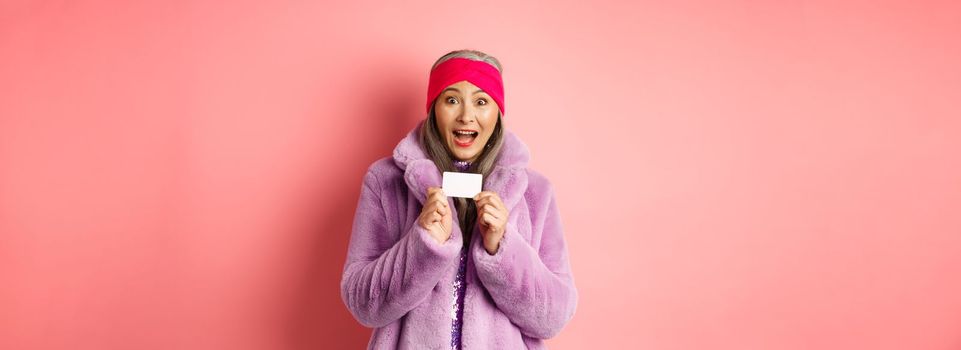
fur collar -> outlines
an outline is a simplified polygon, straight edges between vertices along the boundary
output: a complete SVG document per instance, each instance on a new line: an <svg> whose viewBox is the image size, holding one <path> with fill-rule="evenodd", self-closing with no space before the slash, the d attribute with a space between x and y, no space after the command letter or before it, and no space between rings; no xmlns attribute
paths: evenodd
<svg viewBox="0 0 961 350"><path fill-rule="evenodd" d="M490 175L483 180L483 190L496 192L504 202L508 210L512 209L523 197L528 184L527 167L530 157L529 149L518 137L509 130L504 129L504 143L501 149L500 154ZM442 187L442 175L436 165L426 155L419 141L418 132L425 120L420 121L398 144L393 151L393 158L396 165L404 171L404 178L410 190L422 205L426 197L426 192L429 187Z"/></svg>

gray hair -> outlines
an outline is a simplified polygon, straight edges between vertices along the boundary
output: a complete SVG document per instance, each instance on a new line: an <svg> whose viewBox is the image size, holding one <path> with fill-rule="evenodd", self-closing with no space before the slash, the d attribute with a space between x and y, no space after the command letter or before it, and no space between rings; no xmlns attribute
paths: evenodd
<svg viewBox="0 0 961 350"><path fill-rule="evenodd" d="M442 56L435 62L431 68L432 70L441 63L452 58L464 58L487 63L493 66L503 75L503 69L499 61L495 57L480 51L474 50L468 50L460 50L452 51Z"/></svg>

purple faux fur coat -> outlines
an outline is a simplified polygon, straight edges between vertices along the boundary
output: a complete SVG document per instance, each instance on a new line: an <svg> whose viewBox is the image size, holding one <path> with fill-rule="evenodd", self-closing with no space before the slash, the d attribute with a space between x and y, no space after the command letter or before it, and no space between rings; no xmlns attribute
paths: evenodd
<svg viewBox="0 0 961 350"><path fill-rule="evenodd" d="M441 244L416 223L429 187L441 187L441 173L420 147L417 135L420 123L396 147L392 156L374 162L365 175L354 219L347 257L341 280L341 297L352 315L363 325L373 329L368 349L450 349L453 289L463 237L455 214L453 221L453 231L449 240ZM543 339L552 338L568 323L575 313L578 297L572 276L558 209L552 185L543 175L526 168L530 156L527 146L511 132L505 130L505 142L492 174L484 179L484 189L497 192L510 212L505 234L496 253L491 256L483 247L479 226L475 225L468 254L462 333L462 349L546 349ZM449 198L450 208L454 208L453 200Z"/></svg>

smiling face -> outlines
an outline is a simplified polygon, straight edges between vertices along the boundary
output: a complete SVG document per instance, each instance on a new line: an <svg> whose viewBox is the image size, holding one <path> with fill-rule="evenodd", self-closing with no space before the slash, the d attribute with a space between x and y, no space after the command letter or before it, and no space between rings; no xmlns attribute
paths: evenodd
<svg viewBox="0 0 961 350"><path fill-rule="evenodd" d="M468 81L462 81L451 85L441 92L434 104L434 110L438 129L447 148L456 160L473 162L479 157L493 133L498 120L499 106L487 93Z"/></svg>

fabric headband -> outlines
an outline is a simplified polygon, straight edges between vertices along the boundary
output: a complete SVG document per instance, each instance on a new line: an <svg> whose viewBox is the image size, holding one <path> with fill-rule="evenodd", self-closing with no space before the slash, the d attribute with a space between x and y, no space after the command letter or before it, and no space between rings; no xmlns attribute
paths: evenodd
<svg viewBox="0 0 961 350"><path fill-rule="evenodd" d="M428 88L426 110L430 112L433 102L442 91L450 85L465 80L470 82L488 94L498 105L502 115L506 114L502 78L500 72L493 66L485 62L458 57L447 60L438 65L431 71Z"/></svg>

